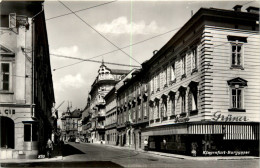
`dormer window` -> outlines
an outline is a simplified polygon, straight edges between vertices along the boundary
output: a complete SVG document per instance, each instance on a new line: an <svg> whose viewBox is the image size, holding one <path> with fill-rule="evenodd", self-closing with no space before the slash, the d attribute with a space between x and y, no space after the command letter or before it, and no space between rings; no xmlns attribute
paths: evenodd
<svg viewBox="0 0 260 168"><path fill-rule="evenodd" d="M238 78L233 79L228 81L227 82L230 87L230 107L229 111L240 112L245 112L244 105L244 89L247 85L247 81L243 79L238 77Z"/></svg>

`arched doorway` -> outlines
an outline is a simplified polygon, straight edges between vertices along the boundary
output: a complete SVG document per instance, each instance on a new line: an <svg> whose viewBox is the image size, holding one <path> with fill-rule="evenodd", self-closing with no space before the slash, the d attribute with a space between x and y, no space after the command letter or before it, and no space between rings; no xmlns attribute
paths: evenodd
<svg viewBox="0 0 260 168"><path fill-rule="evenodd" d="M1 144L1 148L10 148L14 149L14 124L13 120L7 117L2 117L4 116L0 117L0 123L1 127L0 130L1 128L0 135L1 139L0 144Z"/></svg>

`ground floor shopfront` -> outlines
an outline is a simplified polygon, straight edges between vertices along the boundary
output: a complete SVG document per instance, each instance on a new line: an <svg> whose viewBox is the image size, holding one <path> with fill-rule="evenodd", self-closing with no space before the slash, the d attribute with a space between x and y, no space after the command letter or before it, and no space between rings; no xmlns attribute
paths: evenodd
<svg viewBox="0 0 260 168"><path fill-rule="evenodd" d="M102 144L105 143L105 130L104 128L100 129L95 128L95 129L91 131L91 138L90 142L93 143L98 143Z"/></svg>
<svg viewBox="0 0 260 168"><path fill-rule="evenodd" d="M0 142L1 147L0 152L0 159L16 159L16 158L20 159L37 158L38 154L44 153L45 149L45 142L47 141L47 137L51 135L51 128L49 131L50 126L49 122L43 118L32 118L31 113L31 109L29 105L28 106L22 105L24 106L0 107L0 123L1 127L0 134L1 141Z"/></svg>
<svg viewBox="0 0 260 168"><path fill-rule="evenodd" d="M195 150L196 156L214 156L221 155L225 156L244 155L259 155L259 123L223 123L204 122L200 123L185 123L154 127L147 128L143 130L143 134L148 140L148 149L150 150L173 153L176 153L188 155L193 155Z"/></svg>
<svg viewBox="0 0 260 168"><path fill-rule="evenodd" d="M136 150L140 149L144 149L144 142L145 138L146 137L142 136L142 129L146 127L147 122L139 124L131 125L124 127L118 128L118 132L117 145L122 146L127 146L131 148Z"/></svg>

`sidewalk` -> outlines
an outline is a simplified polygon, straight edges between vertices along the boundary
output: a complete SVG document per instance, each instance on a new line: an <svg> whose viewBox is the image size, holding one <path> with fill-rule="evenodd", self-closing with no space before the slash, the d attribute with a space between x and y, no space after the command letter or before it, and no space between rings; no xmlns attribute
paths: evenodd
<svg viewBox="0 0 260 168"><path fill-rule="evenodd" d="M60 150L58 146L58 144L57 146L55 143L54 148L52 152L52 156L51 158L35 159L0 159L0 163L22 163L37 162L50 162L59 161L63 159L63 156L62 158ZM46 158L46 155L45 156Z"/></svg>
<svg viewBox="0 0 260 168"><path fill-rule="evenodd" d="M109 145L105 144L105 146L114 148L121 149L130 150L138 152L150 154L159 156L175 158L179 159L196 160L230 160L245 160L260 159L260 157L252 156L203 156L205 157L201 156L195 157L183 155L177 154L168 153L152 151L145 151L142 149L135 150L135 149L127 147L123 147L119 146Z"/></svg>

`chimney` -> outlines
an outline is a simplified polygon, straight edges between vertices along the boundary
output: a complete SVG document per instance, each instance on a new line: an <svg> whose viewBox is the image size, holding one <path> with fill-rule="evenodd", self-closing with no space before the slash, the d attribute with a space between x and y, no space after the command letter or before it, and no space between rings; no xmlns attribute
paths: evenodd
<svg viewBox="0 0 260 168"><path fill-rule="evenodd" d="M251 6L246 9L248 13L252 13L259 14L259 8Z"/></svg>
<svg viewBox="0 0 260 168"><path fill-rule="evenodd" d="M242 5L237 5L233 7L234 11L237 12L241 12Z"/></svg>

